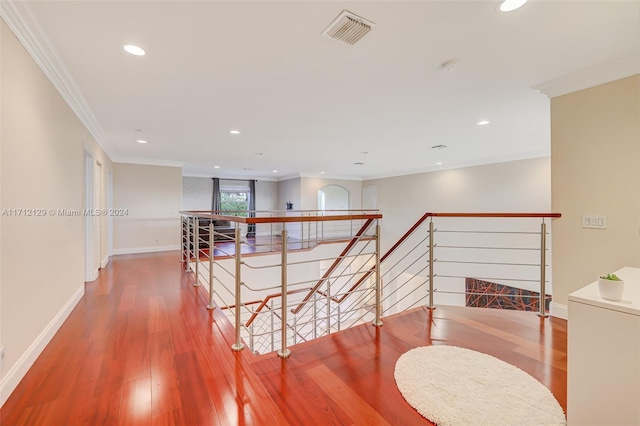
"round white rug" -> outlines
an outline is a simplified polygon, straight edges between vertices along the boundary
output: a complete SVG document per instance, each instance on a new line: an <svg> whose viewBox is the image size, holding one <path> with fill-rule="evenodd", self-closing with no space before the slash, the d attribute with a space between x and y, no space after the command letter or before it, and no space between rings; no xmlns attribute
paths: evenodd
<svg viewBox="0 0 640 426"><path fill-rule="evenodd" d="M530 425L534 426L551 425L565 425L566 421L563 410L551 392L545 386L528 374L516 367L489 355L471 350L453 346L429 346L412 349L401 356L396 363L394 375L399 390L408 403L422 415L439 426L462 425Z"/></svg>

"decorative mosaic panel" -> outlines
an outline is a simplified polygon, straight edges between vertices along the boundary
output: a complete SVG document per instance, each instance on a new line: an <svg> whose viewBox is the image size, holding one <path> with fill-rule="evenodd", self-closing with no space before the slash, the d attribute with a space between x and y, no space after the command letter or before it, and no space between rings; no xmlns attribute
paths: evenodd
<svg viewBox="0 0 640 426"><path fill-rule="evenodd" d="M472 278L465 278L466 296L466 306L499 309L519 310L526 311L538 311L539 307L539 292L534 292L513 287L480 280ZM551 300L551 295L546 295L545 300L545 310L548 311Z"/></svg>

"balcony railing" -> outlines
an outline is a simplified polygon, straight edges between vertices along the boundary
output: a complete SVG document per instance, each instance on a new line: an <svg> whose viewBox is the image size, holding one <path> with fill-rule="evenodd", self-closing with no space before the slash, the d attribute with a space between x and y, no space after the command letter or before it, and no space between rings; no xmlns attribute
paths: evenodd
<svg viewBox="0 0 640 426"><path fill-rule="evenodd" d="M340 330L344 324L370 320L380 325L380 309L361 312L363 306L374 305L380 293L371 288L363 288L346 295L346 290L364 274L370 271L369 261L375 264L379 254L379 213L375 211L290 211L280 216L270 212L252 212L251 217L239 217L219 212L183 212L183 259L186 269L195 272L196 284L208 283L210 310L217 306L223 308L236 327L236 340L232 346L233 350L241 350L247 343L253 352L271 351L278 347L280 356L285 357L289 354L288 345ZM233 234L221 233L215 225L221 223L232 224ZM352 302L334 303L336 297L351 297ZM252 225L264 225L260 228L253 229Z"/></svg>
<svg viewBox="0 0 640 426"><path fill-rule="evenodd" d="M489 307L523 307L537 310L540 316L546 317L549 237L548 223L561 215L553 213L426 213L382 255L380 248L380 213L373 211L295 212L252 212L251 217L239 217L217 212L183 212L183 259L186 269L195 273L195 285L208 284L209 298L208 308L222 307L236 328L236 339L231 348L241 350L247 344L253 352L261 354L277 350L280 357L287 358L291 345L367 322L380 326L383 317L422 305L432 308L439 304L476 305L482 300ZM227 220L233 230L216 231L216 223Z"/></svg>

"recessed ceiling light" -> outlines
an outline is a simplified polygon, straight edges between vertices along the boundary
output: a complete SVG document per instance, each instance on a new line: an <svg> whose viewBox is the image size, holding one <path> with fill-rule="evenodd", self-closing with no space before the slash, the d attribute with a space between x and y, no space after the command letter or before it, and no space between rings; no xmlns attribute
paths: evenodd
<svg viewBox="0 0 640 426"><path fill-rule="evenodd" d="M355 162L354 165L360 166L365 164L366 163L360 162Z"/></svg>
<svg viewBox="0 0 640 426"><path fill-rule="evenodd" d="M233 134L240 134L240 131L236 130L230 130L230 133Z"/></svg>
<svg viewBox="0 0 640 426"><path fill-rule="evenodd" d="M486 120L482 120L478 122L477 121L477 125L483 126L489 124L490 122Z"/></svg>
<svg viewBox="0 0 640 426"><path fill-rule="evenodd" d="M442 162L437 162L434 164L438 165L442 165Z"/></svg>
<svg viewBox="0 0 640 426"><path fill-rule="evenodd" d="M141 48L140 47L135 45L128 44L123 46L123 49L127 52L133 55L137 56L141 56L145 55L146 52Z"/></svg>
<svg viewBox="0 0 640 426"><path fill-rule="evenodd" d="M499 9L503 12L509 12L517 9L523 6L527 1L528 0L504 0L500 5Z"/></svg>
<svg viewBox="0 0 640 426"><path fill-rule="evenodd" d="M367 155L369 153L366 151L362 151L361 154Z"/></svg>
<svg viewBox="0 0 640 426"><path fill-rule="evenodd" d="M271 172L275 173L278 173L278 170L274 170Z"/></svg>
<svg viewBox="0 0 640 426"><path fill-rule="evenodd" d="M218 165L214 165L215 170L216 169L219 169L221 167Z"/></svg>
<svg viewBox="0 0 640 426"><path fill-rule="evenodd" d="M265 155L261 152L255 152L256 157L257 156L260 156Z"/></svg>
<svg viewBox="0 0 640 426"><path fill-rule="evenodd" d="M325 172L323 171L321 171L320 174L325 174Z"/></svg>
<svg viewBox="0 0 640 426"><path fill-rule="evenodd" d="M448 147L445 145L439 144L441 145L437 145L430 147L433 149L444 149Z"/></svg>
<svg viewBox="0 0 640 426"><path fill-rule="evenodd" d="M146 144L148 142L145 140L137 140L138 143L142 144Z"/></svg>
<svg viewBox="0 0 640 426"><path fill-rule="evenodd" d="M242 170L249 171L254 169L245 167L246 168L242 168L244 169Z"/></svg>

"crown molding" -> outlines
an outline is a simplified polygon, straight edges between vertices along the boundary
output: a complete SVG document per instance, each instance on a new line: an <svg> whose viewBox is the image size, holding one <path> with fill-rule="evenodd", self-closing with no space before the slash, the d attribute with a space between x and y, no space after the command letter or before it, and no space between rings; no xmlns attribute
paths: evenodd
<svg viewBox="0 0 640 426"><path fill-rule="evenodd" d="M115 163L132 164L141 165L161 166L168 167L177 167L182 168L185 164L185 162L176 161L168 160L150 159L144 158L134 158L130 157L128 158L118 158L118 160L113 162Z"/></svg>
<svg viewBox="0 0 640 426"><path fill-rule="evenodd" d="M331 175L312 173L299 173L300 178L310 178L328 180L340 180L359 181L363 180L361 176L335 175Z"/></svg>
<svg viewBox="0 0 640 426"><path fill-rule="evenodd" d="M183 170L183 177L208 178L218 178L224 180L249 180L264 181L277 182L279 179L273 177L259 176L248 176L228 175L212 173L207 173L191 172Z"/></svg>
<svg viewBox="0 0 640 426"><path fill-rule="evenodd" d="M92 111L68 70L42 28L27 1L6 1L0 1L0 15L36 63L79 119L112 161L117 159L116 152L103 131Z"/></svg>
<svg viewBox="0 0 640 426"><path fill-rule="evenodd" d="M480 166L491 165L501 163L538 158L550 157L550 150L541 150L539 151L533 151L525 153L510 155L489 157L481 159L454 163L437 166L433 166L421 169L415 169L411 171L405 171L401 172L367 176L363 178L363 182L372 180L404 176L417 174L434 172Z"/></svg>
<svg viewBox="0 0 640 426"><path fill-rule="evenodd" d="M608 63L567 75L533 86L532 88L551 98L567 94L631 76L640 73L640 52L633 55Z"/></svg>

